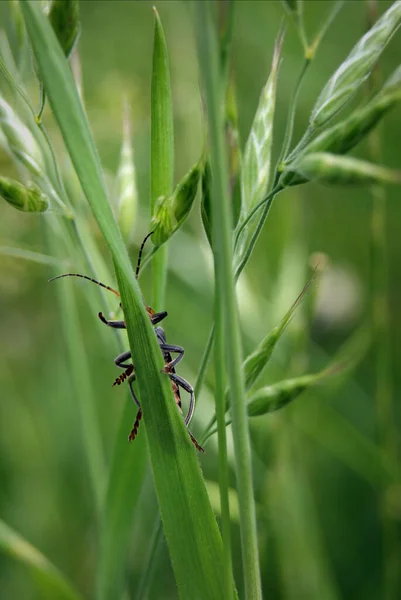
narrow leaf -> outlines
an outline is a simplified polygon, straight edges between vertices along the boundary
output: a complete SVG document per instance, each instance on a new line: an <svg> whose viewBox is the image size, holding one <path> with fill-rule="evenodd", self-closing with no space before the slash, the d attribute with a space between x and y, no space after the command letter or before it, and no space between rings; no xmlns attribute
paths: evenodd
<svg viewBox="0 0 401 600"><path fill-rule="evenodd" d="M166 40L162 24L156 9L154 7L155 21L151 94L151 169L150 192L150 212L153 217L156 205L161 197L168 198L172 193L174 169L174 143L172 98L170 78L168 52ZM153 260L153 307L157 310L164 310L167 266L167 246L158 251Z"/></svg>
<svg viewBox="0 0 401 600"><path fill-rule="evenodd" d="M117 219L121 232L126 243L130 242L138 206L138 196L134 158L131 139L132 133L130 107L127 102L124 107L123 122L123 137L118 170L116 178L116 190L115 192L117 204Z"/></svg>
<svg viewBox="0 0 401 600"><path fill-rule="evenodd" d="M134 446L127 446L127 435L132 425L133 413L131 396L126 402L110 465L110 471L104 508L102 514L99 539L99 551L97 575L97 600L112 600L123 597L125 585L125 576L134 513L143 481L147 464L146 457L146 443L144 432L140 432Z"/></svg>
<svg viewBox="0 0 401 600"><path fill-rule="evenodd" d="M39 550L32 545L5 523L0 520L0 551L30 568L38 578L44 589L48 590L52 597L62 600L83 600L80 594L64 576Z"/></svg>
<svg viewBox="0 0 401 600"><path fill-rule="evenodd" d="M0 246L0 254L3 255L21 259L27 260L41 264L52 266L62 267L67 268L68 262L67 260L63 260L56 257L46 255L29 250L14 247Z"/></svg>
<svg viewBox="0 0 401 600"><path fill-rule="evenodd" d="M160 196L167 196L171 194L173 183L174 161L174 143L172 102L167 45L163 28L158 13L154 7L155 19L155 31L153 57L152 86L151 115L151 207L152 213L156 202Z"/></svg>
<svg viewBox="0 0 401 600"><path fill-rule="evenodd" d="M79 13L79 0L52 0L48 17L66 57L69 57L78 38L80 30Z"/></svg>
<svg viewBox="0 0 401 600"><path fill-rule="evenodd" d="M154 479L167 541L181 598L223 598L222 566L222 542L210 504L196 454L175 404L169 378L161 372L163 361L153 328L144 307L126 250L107 199L99 160L69 67L51 28L36 2L26 1L22 6L29 35L48 97L82 187L112 254L120 291L130 345L135 364Z"/></svg>

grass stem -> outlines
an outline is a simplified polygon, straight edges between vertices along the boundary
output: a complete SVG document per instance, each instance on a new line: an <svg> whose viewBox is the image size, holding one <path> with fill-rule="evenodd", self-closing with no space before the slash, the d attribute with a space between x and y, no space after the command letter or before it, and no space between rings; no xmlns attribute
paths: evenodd
<svg viewBox="0 0 401 600"><path fill-rule="evenodd" d="M238 490L243 566L246 598L256 600L262 597L257 541L255 507L253 493L251 459L248 424L245 401L244 377L242 370L241 342L233 273L232 238L232 217L230 207L228 167L225 144L223 115L221 110L223 90L221 84L219 54L216 27L213 21L211 4L199 1L196 4L196 23L199 58L206 99L210 138L213 191L213 203L215 282L218 301L217 327L222 327L225 360L231 392L231 407L233 423L236 474ZM224 412L224 394L215 401L222 403Z"/></svg>

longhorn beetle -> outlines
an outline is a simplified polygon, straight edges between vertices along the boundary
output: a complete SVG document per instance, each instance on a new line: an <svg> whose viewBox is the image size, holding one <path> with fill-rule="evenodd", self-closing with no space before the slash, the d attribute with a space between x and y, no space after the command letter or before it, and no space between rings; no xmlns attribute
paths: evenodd
<svg viewBox="0 0 401 600"><path fill-rule="evenodd" d="M146 310L152 323L165 364L163 370L170 378L176 404L182 414L180 391L180 387L186 391L190 397L188 412L185 418L185 424L192 442L198 451L204 452L188 428L194 412L195 404L194 390L190 383L180 376L176 374L175 367L182 359L184 355L184 348L176 345L167 344L163 327L155 326L167 317L167 311L155 312L151 307L146 305ZM127 350L115 358L115 364L125 371L115 379L113 386L120 385L127 379L132 397L139 409L132 429L128 438L130 442L136 438L142 415L142 410L132 385L136 378L133 362L126 362L132 360L131 351ZM108 286L85 275L74 273L67 273L52 278L48 281L52 281L65 277L80 277L98 285L120 297L119 292ZM101 311L97 315L105 325L117 329L126 329L126 324L124 320L107 320ZM150 232L144 239L139 250L135 276L138 280L143 249L147 240L154 232ZM171 353L177 354L176 358L172 359Z"/></svg>

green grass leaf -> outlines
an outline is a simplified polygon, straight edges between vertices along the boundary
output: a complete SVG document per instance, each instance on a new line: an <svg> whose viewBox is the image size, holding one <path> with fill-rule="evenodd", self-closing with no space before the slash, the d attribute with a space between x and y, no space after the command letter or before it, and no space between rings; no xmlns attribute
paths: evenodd
<svg viewBox="0 0 401 600"><path fill-rule="evenodd" d="M171 196L173 186L174 166L174 141L172 100L167 43L161 21L156 9L154 7L155 19L151 97L151 164L150 201L151 215L154 216L158 198ZM153 260L153 307L157 310L163 310L166 284L167 262L167 246L159 250Z"/></svg>
<svg viewBox="0 0 401 600"><path fill-rule="evenodd" d="M132 400L130 396L126 402L111 461L108 485L102 517L100 532L100 546L98 558L97 581L97 599L102 600L111 600L115 598L121 598L124 591L125 583L124 577L127 566L128 549L132 528L133 514L136 506L146 470L146 459L147 453L144 432L140 433L134 444L128 445L127 437L132 425L133 409Z"/></svg>
<svg viewBox="0 0 401 600"><path fill-rule="evenodd" d="M115 194L116 210L119 226L125 241L128 245L131 240L137 212L138 204L138 194L136 178L136 172L133 149L131 139L132 135L131 112L130 104L127 101L124 106L123 121L123 129L122 142L120 154L120 160L115 182Z"/></svg>
<svg viewBox="0 0 401 600"><path fill-rule="evenodd" d="M148 316L145 310L127 253L107 199L100 163L69 67L50 26L36 2L23 2L22 7L29 35L47 95L82 187L113 257L133 357L135 363L155 484L167 541L180 594L184 598L223 598L222 568L222 542L207 494L197 458L181 417L176 409L169 378L160 372L163 365L162 357Z"/></svg>
<svg viewBox="0 0 401 600"><path fill-rule="evenodd" d="M82 596L53 564L35 547L27 541L4 522L0 519L0 551L29 567L35 575L43 588L50 592L53 596L52 597L62 600L82 600Z"/></svg>

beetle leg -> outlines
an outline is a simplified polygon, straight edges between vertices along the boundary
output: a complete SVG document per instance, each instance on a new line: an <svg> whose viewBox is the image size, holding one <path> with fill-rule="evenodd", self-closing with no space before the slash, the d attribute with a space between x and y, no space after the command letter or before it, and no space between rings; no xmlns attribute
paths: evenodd
<svg viewBox="0 0 401 600"><path fill-rule="evenodd" d="M168 313L165 311L162 312L150 314L148 313L149 315L153 326L160 322L165 318L167 317Z"/></svg>
<svg viewBox="0 0 401 600"><path fill-rule="evenodd" d="M135 392L132 385L136 378L135 372L129 376L128 381L129 386L132 397L137 406L140 408L140 403L135 394Z"/></svg>
<svg viewBox="0 0 401 600"><path fill-rule="evenodd" d="M176 366L182 359L184 355L184 350L185 349L180 346L173 345L167 344L160 344L160 347L163 352L174 353L178 353L178 356L173 360L165 364L163 371L168 372L167 369L170 369Z"/></svg>
<svg viewBox="0 0 401 600"><path fill-rule="evenodd" d="M125 369L124 373L116 378L113 384L113 388L116 385L120 385L133 373L134 369L134 365L131 363L124 363L131 358L131 351L127 351L117 356L114 362L119 368Z"/></svg>
<svg viewBox="0 0 401 600"><path fill-rule="evenodd" d="M192 442L195 446L198 451L203 452L205 451L199 444L188 428L188 426L192 418L194 412L195 404L195 399L193 387L184 379L178 375L174 373L167 373L172 381L176 383L176 385L181 387L190 394L190 403L188 413L185 419L185 424L187 428L188 433Z"/></svg>
<svg viewBox="0 0 401 600"><path fill-rule="evenodd" d="M124 364L125 361L131 358L131 351L126 351L116 357L114 361L117 366L124 369L128 368L132 364Z"/></svg>
<svg viewBox="0 0 401 600"><path fill-rule="evenodd" d="M98 315L99 319L105 324L110 327L118 329L126 329L126 326L125 321L117 321L107 320L104 316L102 312L99 312Z"/></svg>
<svg viewBox="0 0 401 600"><path fill-rule="evenodd" d="M178 375L174 373L167 373L171 380L175 382L177 385L181 387L190 394L190 401L189 406L188 413L185 419L185 425L188 426L192 418L194 412L195 406L195 399L194 390L192 386L185 379Z"/></svg>
<svg viewBox="0 0 401 600"><path fill-rule="evenodd" d="M128 437L129 442L133 441L136 438L141 418L142 418L142 412L141 408L139 408L133 427Z"/></svg>

